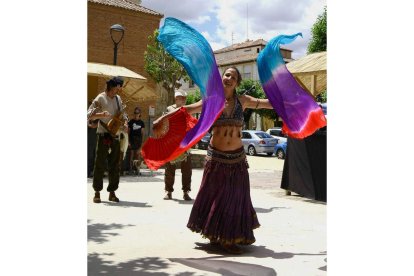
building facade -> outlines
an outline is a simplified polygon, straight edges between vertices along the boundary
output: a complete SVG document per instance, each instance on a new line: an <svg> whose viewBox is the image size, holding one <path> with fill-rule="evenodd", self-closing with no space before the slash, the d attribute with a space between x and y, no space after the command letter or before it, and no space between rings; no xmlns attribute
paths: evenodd
<svg viewBox="0 0 414 276"><path fill-rule="evenodd" d="M245 79L259 80L259 78L256 60L260 52L263 50L267 43L268 42L262 39L256 40L248 40L242 43L234 44L230 46L214 51L215 56L221 75L227 67L232 66L236 66L242 75L242 78ZM292 54L292 50L282 47L281 48L281 53L286 63L292 61L291 54Z"/></svg>
<svg viewBox="0 0 414 276"><path fill-rule="evenodd" d="M262 39L256 40L248 40L244 42L236 44L214 51L214 55L221 75L223 74L225 69L231 66L235 66L240 72L243 79L250 79L259 81L259 78L256 60L261 50L263 50L267 43L268 42ZM292 56L292 50L287 48L281 47L281 53L286 63L293 61ZM190 93L196 90L197 88L191 80L189 83L182 82L182 89Z"/></svg>

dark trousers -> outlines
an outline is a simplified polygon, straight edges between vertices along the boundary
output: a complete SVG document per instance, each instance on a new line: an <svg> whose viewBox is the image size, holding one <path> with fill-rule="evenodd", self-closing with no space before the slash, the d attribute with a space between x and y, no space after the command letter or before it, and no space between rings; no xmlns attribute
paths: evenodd
<svg viewBox="0 0 414 276"><path fill-rule="evenodd" d="M183 161L175 164L171 164L169 161L166 165L165 174L165 190L168 192L172 192L174 191L173 187L175 179L175 173L177 166L181 166L182 180L182 190L185 192L191 191L191 179L192 173L191 156L189 155L186 160Z"/></svg>
<svg viewBox="0 0 414 276"><path fill-rule="evenodd" d="M96 146L96 130L97 129L88 127L87 132L87 176L90 177L93 175L93 171L95 158Z"/></svg>
<svg viewBox="0 0 414 276"><path fill-rule="evenodd" d="M116 191L118 189L120 176L120 162L121 158L120 149L120 144L118 139L110 139L109 136L105 137L97 133L97 140L94 169L93 178L93 187L96 192L103 190L103 177L106 165L105 162L108 161L108 177L109 183L107 189L108 192ZM109 153L109 149L112 151Z"/></svg>

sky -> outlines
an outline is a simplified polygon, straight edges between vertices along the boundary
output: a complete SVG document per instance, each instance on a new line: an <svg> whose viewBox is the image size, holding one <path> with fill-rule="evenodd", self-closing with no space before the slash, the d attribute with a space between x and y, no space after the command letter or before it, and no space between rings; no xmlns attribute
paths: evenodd
<svg viewBox="0 0 414 276"><path fill-rule="evenodd" d="M323 11L326 4L326 0L299 0L295 1L289 0L212 0L208 1L202 0L142 0L141 5L161 13L166 17L174 17L181 20L190 25L204 35L214 51L231 45L233 36L233 43L238 43L246 41L246 39L254 40L262 38L267 41L276 36L282 34L294 34L300 32L303 34L303 38L298 37L295 41L285 47L293 50L292 57L296 59L306 55L306 49L311 37L311 29L317 18ZM161 20L162 27L164 20Z"/></svg>

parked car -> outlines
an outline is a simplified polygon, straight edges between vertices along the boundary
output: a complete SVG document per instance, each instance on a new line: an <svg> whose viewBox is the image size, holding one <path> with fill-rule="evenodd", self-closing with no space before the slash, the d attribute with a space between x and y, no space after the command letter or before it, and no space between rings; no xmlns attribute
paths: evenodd
<svg viewBox="0 0 414 276"><path fill-rule="evenodd" d="M195 143L195 148L198 149L205 149L205 150L207 149L210 142L211 136L211 134L207 132L203 138L196 144Z"/></svg>
<svg viewBox="0 0 414 276"><path fill-rule="evenodd" d="M274 154L274 147L277 143L277 139L273 137L267 133L263 131L251 130L242 130L242 141L245 152L251 155L255 155L258 153L265 153L270 156Z"/></svg>
<svg viewBox="0 0 414 276"><path fill-rule="evenodd" d="M276 128L271 128L266 131L266 133L267 133L274 137L278 139L278 143L288 142L287 141L287 136L282 132L282 128L280 127L274 127Z"/></svg>
<svg viewBox="0 0 414 276"><path fill-rule="evenodd" d="M280 159L285 159L287 151L287 142L283 142L283 143L276 144L274 148L274 152L277 158Z"/></svg>
<svg viewBox="0 0 414 276"><path fill-rule="evenodd" d="M327 116L327 103L318 103L322 110L325 116L326 120L328 119ZM321 133L325 133L326 134L327 129L326 125L325 127L319 129L320 134Z"/></svg>
<svg viewBox="0 0 414 276"><path fill-rule="evenodd" d="M327 115L327 103L321 103L318 105L320 105L325 116Z"/></svg>

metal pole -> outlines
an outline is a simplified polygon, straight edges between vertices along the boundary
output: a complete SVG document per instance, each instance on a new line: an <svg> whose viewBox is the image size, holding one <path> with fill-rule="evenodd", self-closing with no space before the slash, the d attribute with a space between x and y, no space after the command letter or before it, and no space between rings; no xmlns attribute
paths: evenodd
<svg viewBox="0 0 414 276"><path fill-rule="evenodd" d="M118 64L117 63L117 45L119 44L115 43L114 44L114 65Z"/></svg>

